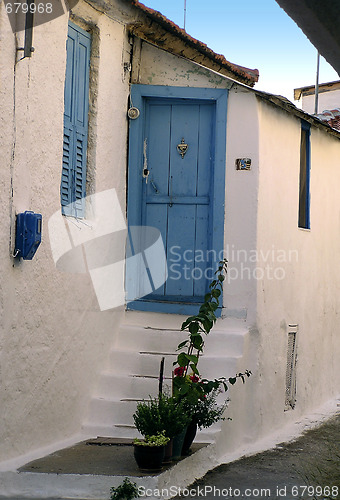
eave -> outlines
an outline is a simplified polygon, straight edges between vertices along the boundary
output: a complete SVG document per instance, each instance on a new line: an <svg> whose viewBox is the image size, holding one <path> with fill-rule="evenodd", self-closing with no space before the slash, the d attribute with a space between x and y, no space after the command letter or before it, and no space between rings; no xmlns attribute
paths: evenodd
<svg viewBox="0 0 340 500"><path fill-rule="evenodd" d="M259 78L259 73L257 69L252 70L229 62L223 55L216 53L205 44L189 35L182 29L159 12L149 8L136 0L124 0L135 8L140 12L144 14L143 18L129 25L129 30L131 34L164 50L171 53L185 58L206 67L223 75L231 78L249 86L253 87Z"/></svg>
<svg viewBox="0 0 340 500"><path fill-rule="evenodd" d="M297 24L321 54L333 67L340 75L340 2L337 0L275 0Z"/></svg>

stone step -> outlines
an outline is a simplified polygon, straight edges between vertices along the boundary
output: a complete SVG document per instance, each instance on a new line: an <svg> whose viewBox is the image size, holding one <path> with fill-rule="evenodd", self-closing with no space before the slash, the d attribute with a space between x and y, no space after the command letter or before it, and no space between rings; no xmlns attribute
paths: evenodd
<svg viewBox="0 0 340 500"><path fill-rule="evenodd" d="M135 427L131 426L123 425L101 425L90 423L85 423L82 429L82 433L88 440L89 436L94 438L99 437L120 438L131 439L138 438L142 438L142 437Z"/></svg>
<svg viewBox="0 0 340 500"><path fill-rule="evenodd" d="M115 425L134 425L133 416L134 412L135 412L138 400L131 398L122 399L94 398L90 401L88 416L85 425L96 425L109 427Z"/></svg>
<svg viewBox="0 0 340 500"><path fill-rule="evenodd" d="M148 375L158 376L160 369L160 365L163 355L165 358L165 362L164 366L166 375L170 376L173 368L173 362L176 358L176 353L172 352L136 351L136 352L120 350L115 350L110 352L110 362L109 369L111 373L129 374Z"/></svg>
<svg viewBox="0 0 340 500"><path fill-rule="evenodd" d="M143 437L133 425L124 425L120 424L116 425L102 425L84 424L82 431L83 435L88 439L91 437L95 438L99 437L118 438L130 439L141 438ZM220 423L217 423L207 429L198 430L194 441L197 443L211 443L215 441L220 431Z"/></svg>
<svg viewBox="0 0 340 500"><path fill-rule="evenodd" d="M141 352L176 353L177 346L182 342L188 338L188 333L168 329L158 329L129 325L122 325L120 328L119 337L116 344L116 348L120 351ZM222 329L214 328L209 335L204 335L204 353L211 355L237 356L242 355L245 336L249 331L244 328L236 331L232 329Z"/></svg>
<svg viewBox="0 0 340 500"><path fill-rule="evenodd" d="M171 387L173 363L177 356L176 349L180 342L188 338L188 334L179 330L186 317L181 316L131 311L127 313L124 323L120 326L118 336L111 352L108 369L101 374L94 396L90 402L88 415L83 427L84 432L95 437L99 436L131 438L137 437L138 433L134 426L133 416L138 402L158 395L159 385L158 381L161 359L165 358L163 387ZM199 361L199 368L203 378L231 377L242 368L241 363L247 331L244 321L228 318L217 322L211 333L205 337L205 350ZM220 424L215 425L198 433L200 442L212 442L219 431ZM221 395L221 403L225 396Z"/></svg>
<svg viewBox="0 0 340 500"><path fill-rule="evenodd" d="M119 374L123 376L130 374L134 375L159 376L161 360L165 357L164 366L164 375L170 378L173 370L173 363L177 357L177 353L150 351L144 351L132 353L131 351L116 350L111 352L110 357L110 361L109 372L113 374ZM213 355L205 353L200 357L199 364L199 368L203 375L212 368L219 373L213 377L226 376L231 376L233 373L228 370L232 359L240 359L240 354L229 356Z"/></svg>
<svg viewBox="0 0 340 500"><path fill-rule="evenodd" d="M123 425L134 426L133 415L136 409L138 403L142 399L125 398L127 399L113 399L93 398L90 403L88 417L85 425L93 425L106 426L108 427L116 425ZM218 402L222 402L225 399L225 395L221 393Z"/></svg>
<svg viewBox="0 0 340 500"><path fill-rule="evenodd" d="M135 399L147 399L149 396L156 397L159 389L159 381L157 376L142 376L132 375L126 376L108 373L102 373L98 386L95 393L95 398L116 399L132 398ZM164 379L164 385L171 386L171 377Z"/></svg>
<svg viewBox="0 0 340 500"><path fill-rule="evenodd" d="M120 328L116 346L121 350L137 352L143 352L152 350L158 352L175 352L179 343L188 337L186 334L177 330L172 330L168 328L160 329L156 329L142 326L123 324Z"/></svg>
<svg viewBox="0 0 340 500"><path fill-rule="evenodd" d="M141 356L145 362L145 366L141 366L142 374L138 373L129 375L119 372L103 372L100 377L95 393L95 397L113 399L126 397L144 399L158 394L159 382L159 369L161 356L149 354ZM229 377L234 376L237 370L239 358L211 357L203 356L199 361L199 368L203 377L210 378ZM165 366L163 382L163 387L168 386L170 391L172 384L172 359L170 363L166 361ZM136 368L136 364L132 364L132 369Z"/></svg>

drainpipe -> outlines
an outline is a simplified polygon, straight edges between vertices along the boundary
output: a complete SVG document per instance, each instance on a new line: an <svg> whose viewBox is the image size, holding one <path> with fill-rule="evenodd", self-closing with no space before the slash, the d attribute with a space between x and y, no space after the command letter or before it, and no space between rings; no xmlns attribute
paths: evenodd
<svg viewBox="0 0 340 500"><path fill-rule="evenodd" d="M316 76L315 95L315 105L314 114L317 115L318 113L318 106L319 88L319 72L320 58L320 54L321 53L317 52L317 67Z"/></svg>

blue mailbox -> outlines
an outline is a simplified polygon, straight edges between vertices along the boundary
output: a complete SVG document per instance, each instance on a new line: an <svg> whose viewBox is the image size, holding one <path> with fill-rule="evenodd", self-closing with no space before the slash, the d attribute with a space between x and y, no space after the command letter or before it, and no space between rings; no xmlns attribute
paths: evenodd
<svg viewBox="0 0 340 500"><path fill-rule="evenodd" d="M16 227L16 234L15 255L24 259L25 260L31 260L36 252L37 249L41 242L42 219L42 215L29 211L17 214Z"/></svg>

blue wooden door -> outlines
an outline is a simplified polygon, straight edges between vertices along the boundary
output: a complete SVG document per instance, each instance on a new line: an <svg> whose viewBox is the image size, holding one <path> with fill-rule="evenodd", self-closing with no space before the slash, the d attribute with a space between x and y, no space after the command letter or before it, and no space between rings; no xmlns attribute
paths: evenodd
<svg viewBox="0 0 340 500"><path fill-rule="evenodd" d="M197 311L197 304L202 303L215 270L223 245L225 145L225 116L221 117L221 130L216 132L217 106L215 99L170 99L150 96L143 100L141 121L133 123L130 129L130 160L128 194L128 217L130 226L136 224L139 210L141 227L154 227L161 233L166 255L166 266L157 273L163 273L163 279L156 278L162 286L153 287L152 270L153 262L143 259L146 270L142 270L139 277L131 277L137 281L144 272L143 280L150 280L152 292L130 303L130 308L168 312L184 313ZM217 166L216 149L220 150ZM133 142L134 138L138 139L138 144Z"/></svg>
<svg viewBox="0 0 340 500"><path fill-rule="evenodd" d="M163 285L148 296L148 299L173 301L172 302L191 301L200 302L207 290L207 279L205 272L210 244L209 217L212 158L214 104L201 103L171 103L149 100L146 109L146 121L143 152L144 158L143 166L149 171L144 173L142 205L142 225L156 227L161 233L166 252L168 277Z"/></svg>

